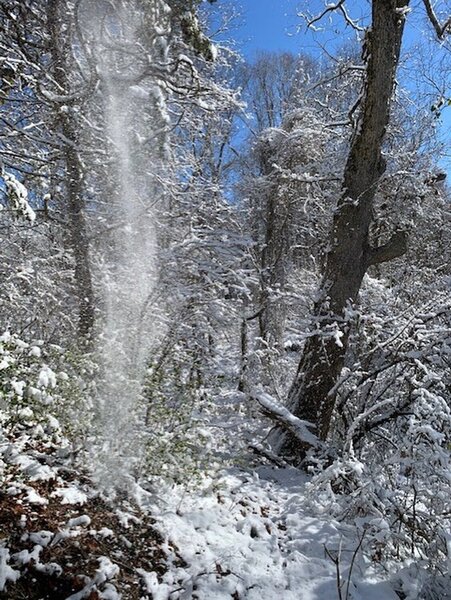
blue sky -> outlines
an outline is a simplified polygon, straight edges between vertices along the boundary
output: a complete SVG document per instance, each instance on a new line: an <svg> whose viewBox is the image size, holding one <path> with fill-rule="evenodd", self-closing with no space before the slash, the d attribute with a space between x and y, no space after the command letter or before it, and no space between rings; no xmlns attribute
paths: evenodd
<svg viewBox="0 0 451 600"><path fill-rule="evenodd" d="M236 0L232 1L241 13L241 18L235 23L240 25L232 32L232 36L239 41L241 52L250 59L260 50L278 51L305 52L317 55L321 53L321 44L331 47L336 47L343 44L347 39L355 39L355 33L349 28L344 31L339 29L340 22L334 18L330 28L326 19L323 23L323 31L317 33L307 29L303 20L298 14L307 3L300 0ZM350 0L349 4L353 10L353 14L359 17L369 14L368 3L364 0ZM322 3L318 0L310 0L308 4L312 12L316 13L315 8L321 9ZM217 6L223 1L224 5L227 0L219 0Z"/></svg>
<svg viewBox="0 0 451 600"><path fill-rule="evenodd" d="M237 4L241 7L242 15L242 26L235 32L240 43L241 51L247 56L251 58L257 51L262 49L275 51L286 50L296 53L300 50L300 40L298 35L294 35L299 19L296 15L296 3L291 0L240 0Z"/></svg>
<svg viewBox="0 0 451 600"><path fill-rule="evenodd" d="M248 60L252 60L259 51L284 51L308 53L319 58L325 54L323 48L333 54L339 47L356 38L355 30L345 26L340 16L326 17L318 26L321 30L315 32L307 29L304 21L298 14L307 7L314 14L320 13L326 2L318 0L219 0L214 6L220 11L236 5L241 15L233 20L227 37L236 41L239 50ZM448 98L451 94L450 81L445 83L442 76L443 68L439 61L444 57L451 64L451 52L443 53L425 16L422 3L414 0L411 4L414 12L408 17L404 39L403 56L410 56L410 60L397 75L411 90L415 87L424 89L425 105L432 104L435 100L434 96L438 93L432 85L425 85L426 78L419 71L417 63L419 53L418 47L421 43L425 56L434 56L435 62L430 64L427 57L424 66L426 75L443 87ZM347 0L348 12L354 17L368 21L371 13L371 4L369 0ZM451 107L446 109L440 122L441 137L447 148L447 154L451 153ZM451 174L451 156L442 159L442 163Z"/></svg>
<svg viewBox="0 0 451 600"><path fill-rule="evenodd" d="M217 7L233 4L237 7L242 16L238 22L241 26L236 28L233 32L234 37L239 39L242 52L249 57L262 48L269 50L286 50L294 52L303 51L319 53L319 44L323 44L336 46L338 37L341 44L347 39L355 38L355 34L350 27L343 27L343 21L341 17L333 15L325 17L316 27L323 30L317 32L307 31L304 20L299 15L307 10L314 15L320 13L324 8L325 1L319 0L218 0ZM425 19L424 10L420 3L413 1L412 6L413 10L407 21L408 25L405 34L405 41L408 46L416 43L426 28L432 31ZM371 2L367 0L347 0L346 5L349 14L363 23L368 23L371 15Z"/></svg>

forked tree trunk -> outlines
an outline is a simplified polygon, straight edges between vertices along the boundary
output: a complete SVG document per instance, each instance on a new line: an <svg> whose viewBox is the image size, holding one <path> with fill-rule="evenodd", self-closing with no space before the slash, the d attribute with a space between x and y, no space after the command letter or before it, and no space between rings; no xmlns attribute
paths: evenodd
<svg viewBox="0 0 451 600"><path fill-rule="evenodd" d="M386 246L376 249L369 246L369 228L373 213L373 204L378 182L385 169L385 162L380 151L389 120L390 103L394 88L396 69L398 65L406 12L410 0L372 0L372 27L366 35L367 67L362 109L345 168L342 192L334 217L324 275L314 313L316 329L306 343L296 376L289 392L288 407L295 416L313 423L320 439L325 440L328 434L335 403L334 388L341 372L348 343L348 330L344 312L348 302L356 300L365 273L369 266L397 257L405 252L406 241L404 234L396 234ZM278 440L278 452L299 461L307 448L288 433L283 433Z"/></svg>

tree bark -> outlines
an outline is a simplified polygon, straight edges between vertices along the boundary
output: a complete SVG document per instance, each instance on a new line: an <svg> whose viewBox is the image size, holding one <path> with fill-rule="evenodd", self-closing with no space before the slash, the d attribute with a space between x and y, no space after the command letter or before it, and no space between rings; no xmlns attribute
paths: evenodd
<svg viewBox="0 0 451 600"><path fill-rule="evenodd" d="M57 123L59 127L63 144L62 156L66 171L66 184L70 225L70 240L75 262L75 277L79 306L78 332L81 339L85 340L89 338L95 321L95 303L90 264L88 238L84 214L83 183L83 171L77 147L78 140L77 125L71 107L66 107L57 106ZM69 41L62 39L59 33L64 22L64 4L57 0L49 0L47 14L50 42L50 52L52 59L52 76L59 89L60 94L69 94L70 85L69 74L70 65L67 54Z"/></svg>
<svg viewBox="0 0 451 600"><path fill-rule="evenodd" d="M288 253L287 244L286 211L283 205L283 200L278 193L277 186L273 185L268 199L265 213L266 223L265 239L261 254L261 284L260 301L261 309L259 317L259 324L260 336L268 349L281 351L283 343L283 334L286 314L285 302L283 297L286 282L285 261Z"/></svg>
<svg viewBox="0 0 451 600"><path fill-rule="evenodd" d="M296 375L289 392L288 407L296 417L315 424L318 437L322 440L327 439L335 403L334 389L343 366L349 335L345 314L347 304L356 300L365 272L370 265L394 258L405 252L405 237L400 236L382 248L374 249L369 246L369 228L373 213L373 204L378 182L386 168L381 149L389 119L390 103L394 88L396 70L399 60L405 17L405 12L410 0L372 0L372 28L366 33L367 69L360 119L352 140L343 178L342 193L335 212L322 284L314 310L315 329L306 343ZM295 460L302 459L307 448L285 431L276 442L279 453Z"/></svg>
<svg viewBox="0 0 451 600"><path fill-rule="evenodd" d="M258 157L260 173L264 183L258 202L263 202L264 238L261 249L260 260L260 307L258 319L259 325L259 333L266 349L280 351L282 347L286 308L283 296L286 283L286 260L288 253L288 208L280 190L280 184L277 173L274 168L273 163L277 158L277 151L272 141L263 134L259 140Z"/></svg>

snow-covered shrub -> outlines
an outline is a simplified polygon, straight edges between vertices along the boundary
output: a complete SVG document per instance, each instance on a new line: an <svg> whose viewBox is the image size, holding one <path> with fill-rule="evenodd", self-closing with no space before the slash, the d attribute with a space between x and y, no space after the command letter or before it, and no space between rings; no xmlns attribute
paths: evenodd
<svg viewBox="0 0 451 600"><path fill-rule="evenodd" d="M450 322L451 312L447 292L435 297L433 305L423 310L414 307L397 315L392 296L386 293L387 311L386 316L354 315L360 322L358 355L355 338L353 360L344 371L339 390L334 436L334 441L339 458L313 478L312 488L320 497L322 508L341 518L354 518L359 528L367 530L365 545L370 556L377 561L390 559L418 561L433 572L449 573L449 539L451 506L451 461L449 441L451 437L450 367L451 335Z"/></svg>
<svg viewBox="0 0 451 600"><path fill-rule="evenodd" d="M27 223L13 219L10 214L1 214L0 241L2 259L0 263L0 276L2 283L0 290L0 331L9 330L14 331L30 339L38 339L55 344L68 344L73 336L76 321L77 307L73 274L73 258L65 246L64 240L65 232L60 226L55 226L53 221L37 218L32 227Z"/></svg>
<svg viewBox="0 0 451 600"><path fill-rule="evenodd" d="M17 335L6 332L0 337L0 406L6 425L20 423L25 427L30 423L47 420L47 415L56 404L58 377L54 370L47 363L41 345L32 345L21 340Z"/></svg>
<svg viewBox="0 0 451 600"><path fill-rule="evenodd" d="M1 175L6 186L7 196L10 203L11 207L15 214L24 218L33 223L36 218L36 214L32 207L30 206L28 198L28 192L25 186L17 178L14 174L3 171Z"/></svg>
<svg viewBox="0 0 451 600"><path fill-rule="evenodd" d="M74 445L80 449L86 446L87 440L90 434L95 416L93 398L96 393L98 366L91 355L75 347L64 350L60 348L53 350L52 357L55 365L58 365L58 405L56 409L56 413L66 434Z"/></svg>
<svg viewBox="0 0 451 600"><path fill-rule="evenodd" d="M15 334L6 331L0 338L0 410L2 423L6 431L18 428L22 429L40 427L62 431L75 443L87 435L91 414L89 398L90 396L88 371L92 370L92 364L88 357L81 357L66 353L58 346L46 345L41 342L33 343L23 341Z"/></svg>

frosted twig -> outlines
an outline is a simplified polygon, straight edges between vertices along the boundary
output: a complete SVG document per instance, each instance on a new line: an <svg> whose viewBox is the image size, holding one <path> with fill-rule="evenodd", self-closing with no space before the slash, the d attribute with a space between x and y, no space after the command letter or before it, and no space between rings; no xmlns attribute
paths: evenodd
<svg viewBox="0 0 451 600"><path fill-rule="evenodd" d="M442 25L439 21L435 13L434 9L430 0L423 0L426 10L429 19L434 28L439 39L443 39L446 33L449 33L451 26L451 15Z"/></svg>

